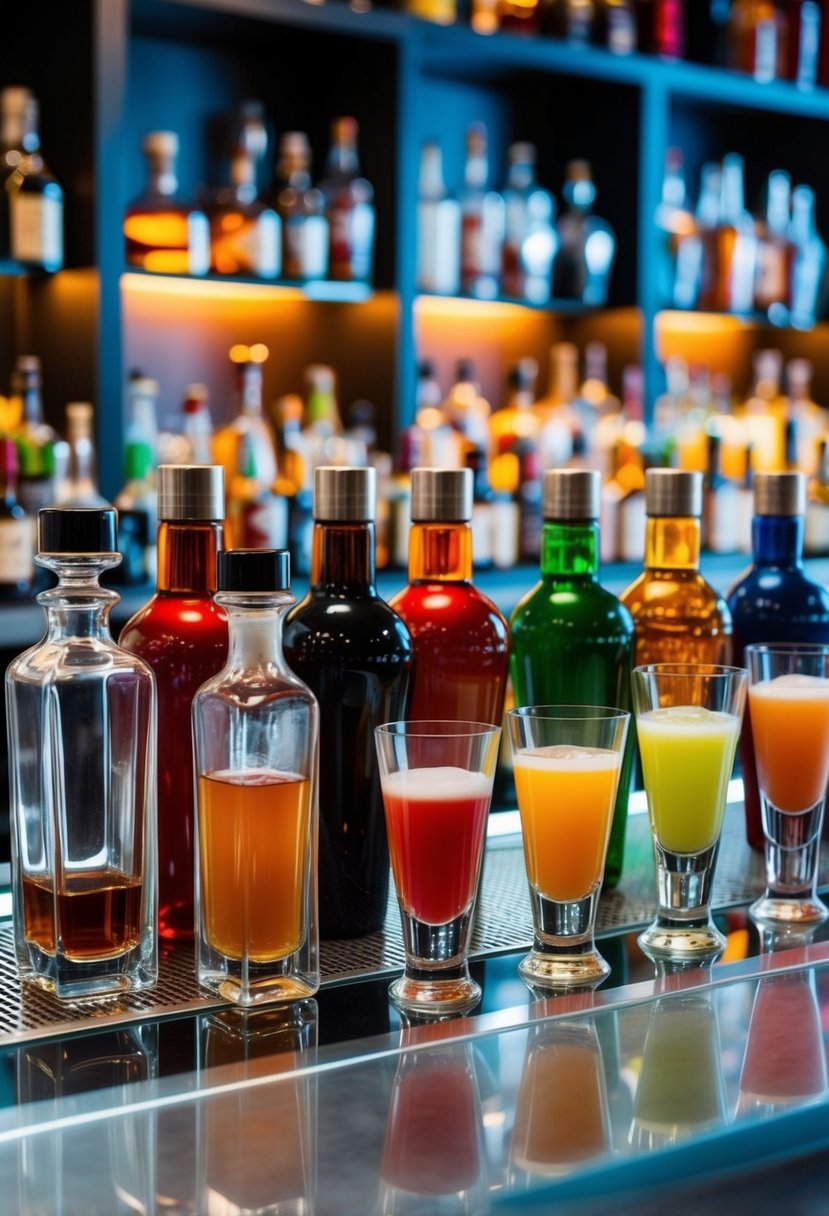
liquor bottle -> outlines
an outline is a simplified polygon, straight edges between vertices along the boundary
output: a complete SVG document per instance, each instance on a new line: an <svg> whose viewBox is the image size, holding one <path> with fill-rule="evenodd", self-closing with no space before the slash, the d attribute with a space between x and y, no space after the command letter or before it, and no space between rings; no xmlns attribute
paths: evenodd
<svg viewBox="0 0 829 1216"><path fill-rule="evenodd" d="M473 501L471 521L473 564L476 569L489 569L494 564L495 500L494 492L490 482L486 449L482 444L468 443L463 453L463 466L472 471Z"/></svg>
<svg viewBox="0 0 829 1216"><path fill-rule="evenodd" d="M375 583L374 524L375 470L320 466L314 476L314 547L309 589L304 599L289 612L284 631L284 653L290 667L311 689L319 701L321 740L326 759L320 774L320 842L319 865L320 931L322 938L361 936L381 929L386 914L389 861L378 769L374 757L374 727L407 717L414 660L412 637L398 615L378 596Z"/></svg>
<svg viewBox="0 0 829 1216"><path fill-rule="evenodd" d="M199 383L186 385L182 409L182 432L188 444L188 454L187 463L196 464L209 464L211 460L211 446L213 427L209 404L209 391L206 385Z"/></svg>
<svg viewBox="0 0 829 1216"><path fill-rule="evenodd" d="M429 140L422 145L418 185L417 230L417 259L416 280L418 291L454 296L460 288L460 209L458 201L448 193L444 184L441 147L436 140Z"/></svg>
<svg viewBox="0 0 829 1216"><path fill-rule="evenodd" d="M281 222L282 252L282 273L285 278L303 281L326 279L328 270L329 236L328 221L325 214L325 198L320 190L311 185L311 151L307 135L302 132L287 132L281 137L277 175L280 185L276 198L276 206Z"/></svg>
<svg viewBox="0 0 829 1216"><path fill-rule="evenodd" d="M738 509L738 491L736 483L724 475L722 468L721 448L723 443L718 433L707 433L707 463L703 481L702 545L707 551L715 553L735 553L738 548L737 525L739 520Z"/></svg>
<svg viewBox="0 0 829 1216"><path fill-rule="evenodd" d="M817 469L814 477L810 478L805 523L804 550L807 556L822 556L829 555L829 442L823 438L817 445Z"/></svg>
<svg viewBox="0 0 829 1216"><path fill-rule="evenodd" d="M329 231L329 277L334 280L354 282L369 282L372 274L375 217L372 185L361 175L357 149L358 125L355 118L345 117L335 119L332 125L331 142L324 178L319 185L325 200Z"/></svg>
<svg viewBox="0 0 829 1216"><path fill-rule="evenodd" d="M616 239L612 228L608 222L591 214L596 195L591 166L586 160L572 160L566 165L563 192L566 209L559 217L556 224L560 245L553 267L553 293L557 298L578 300L585 304L602 306L607 303L609 284L615 255Z"/></svg>
<svg viewBox="0 0 829 1216"><path fill-rule="evenodd" d="M541 28L540 10L541 6L541 0L496 0L496 9L497 23L499 31L506 31L519 34L534 35L540 32Z"/></svg>
<svg viewBox="0 0 829 1216"><path fill-rule="evenodd" d="M814 368L810 360L802 357L788 360L785 367L786 391L789 419L795 424L797 443L795 467L810 476L815 473L817 466L817 449L820 438L827 432L827 411L818 406L812 399L811 385Z"/></svg>
<svg viewBox="0 0 829 1216"><path fill-rule="evenodd" d="M700 187L694 219L699 247L698 255L699 265L696 281L691 277L686 307L714 307L710 301L715 300L718 268L718 247L717 238L720 210L720 199L722 191L722 169L719 163L709 162L702 165L700 172Z"/></svg>
<svg viewBox="0 0 829 1216"><path fill-rule="evenodd" d="M754 516L752 522L752 565L728 588L727 599L734 626L734 662L742 665L745 645L755 642L829 642L829 593L823 586L809 578L803 566L804 516L806 512L806 479L800 472L772 473L757 472L754 477ZM741 736L740 753L743 775L747 838L752 847L762 851L764 842L751 732L750 713L747 707Z"/></svg>
<svg viewBox="0 0 829 1216"><path fill-rule="evenodd" d="M823 309L825 300L825 275L827 256L826 245L817 230L815 220L815 196L811 186L799 185L792 191L792 216L789 231L789 238L794 247L789 288L789 310L790 324L797 329L807 330L812 328Z"/></svg>
<svg viewBox="0 0 829 1216"><path fill-rule="evenodd" d="M541 12L541 28L543 33L562 39L573 45L586 46L590 43L593 33L596 11L595 0L543 0Z"/></svg>
<svg viewBox="0 0 829 1216"><path fill-rule="evenodd" d="M628 609L598 582L601 476L596 470L546 470L543 479L543 520L540 580L519 602L510 617L511 651L510 672L516 705L588 704L630 708L629 674L633 654L634 624ZM608 848L604 882L609 887L617 885L622 871L627 810L634 746L630 739L623 761Z"/></svg>
<svg viewBox="0 0 829 1216"><path fill-rule="evenodd" d="M256 180L257 166L264 156L267 148L267 136L261 102L249 101L242 106L236 119L230 159L230 185L217 191L208 206L210 233L210 270L220 274L257 276L264 278L274 278L280 273L281 263L280 221L276 211L259 199Z"/></svg>
<svg viewBox="0 0 829 1216"><path fill-rule="evenodd" d="M821 33L821 7L815 0L788 0L788 51L787 78L795 82L798 88L809 90L814 88L818 80Z"/></svg>
<svg viewBox="0 0 829 1216"><path fill-rule="evenodd" d="M637 26L638 46L640 51L665 58L680 59L685 56L686 36L686 0L637 0Z"/></svg>
<svg viewBox="0 0 829 1216"><path fill-rule="evenodd" d="M492 414L489 425L492 447L496 458L512 450L517 440L525 438L538 439L540 428L538 415L533 412L535 380L539 369L535 359L522 359L509 369L507 377L507 398L505 404Z"/></svg>
<svg viewBox="0 0 829 1216"><path fill-rule="evenodd" d="M125 438L124 460L125 483L113 502L119 512L119 547L123 557L122 565L117 568L125 582L155 581L157 558L156 548L157 528L157 494L155 480L158 446L158 432L156 412L158 383L137 373L129 378L127 407L129 420Z"/></svg>
<svg viewBox="0 0 829 1216"><path fill-rule="evenodd" d="M123 224L126 245L125 254L127 265L161 273L203 275L210 269L210 236L207 216L178 193L176 162L179 150L178 134L171 131L157 131L144 135L142 150L147 159L148 180L145 190L127 206Z"/></svg>
<svg viewBox="0 0 829 1216"><path fill-rule="evenodd" d="M18 450L19 463L18 498L27 514L35 521L40 508L54 502L58 488L55 464L56 433L43 417L41 363L37 356L25 355L18 357L12 377L12 391L21 401L21 420L15 434Z"/></svg>
<svg viewBox="0 0 829 1216"><path fill-rule="evenodd" d="M730 12L729 27L729 59L731 68L751 74L758 82L765 83L786 77L788 56L786 14L775 0L733 0Z"/></svg>
<svg viewBox="0 0 829 1216"><path fill-rule="evenodd" d="M509 640L507 622L493 603L472 584L473 537L470 522L472 515L472 475L471 470L413 469L408 585L389 601L406 624L414 642L415 670L409 715L413 720L434 719L482 722L501 725L507 675Z"/></svg>
<svg viewBox="0 0 829 1216"><path fill-rule="evenodd" d="M686 189L682 153L679 148L670 147L666 150L661 199L657 208L655 220L660 233L659 268L659 297L664 305L679 308L691 308L695 306L699 290L700 265L702 256L701 241L694 216L690 209Z"/></svg>
<svg viewBox="0 0 829 1216"><path fill-rule="evenodd" d="M503 194L505 210L505 225L502 252L502 289L504 294L535 304L547 304L551 293L551 269L558 246L558 237L554 226L555 204L552 195L537 183L535 177L536 150L533 144L522 142L510 145L508 178Z"/></svg>
<svg viewBox="0 0 829 1216"><path fill-rule="evenodd" d="M229 356L234 368L237 391L238 413L229 424L214 434L212 448L214 461L224 467L226 487L239 468L239 441L242 436L250 436L253 465L256 478L270 489L276 480L277 472L275 444L269 423L263 412L263 363L268 353L266 348L248 347L240 344L231 348Z"/></svg>
<svg viewBox="0 0 829 1216"><path fill-rule="evenodd" d="M34 572L33 560L34 546L33 522L17 500L16 485L18 466L17 446L12 439L0 438L0 600L13 599L28 595L31 591Z"/></svg>
<svg viewBox="0 0 829 1216"><path fill-rule="evenodd" d="M253 434L244 430L237 437L237 466L228 482L227 505L227 526L230 544L235 548L254 549L284 548L288 540L288 510L286 497L274 491L273 484L267 482L261 477L258 469Z"/></svg>
<svg viewBox="0 0 829 1216"><path fill-rule="evenodd" d="M634 53L637 48L637 16L634 0L598 0L593 29L593 42L608 49L611 53L624 55Z"/></svg>
<svg viewBox="0 0 829 1216"><path fill-rule="evenodd" d="M757 243L754 291L754 308L767 316L774 324L785 325L788 321L789 283L793 248L789 237L791 185L789 175L785 171L775 170L769 176L766 191L765 217L757 224Z"/></svg>
<svg viewBox="0 0 829 1216"><path fill-rule="evenodd" d="M158 499L158 574L156 594L128 620L119 637L120 645L148 661L156 677L158 702L159 934L166 940L192 941L194 926L193 770L189 759L192 747L191 702L196 689L224 665L227 655L227 626L225 610L213 602L218 551L222 546L224 510L223 470L217 466L160 465L157 471Z"/></svg>
<svg viewBox="0 0 829 1216"><path fill-rule="evenodd" d="M540 457L537 443L529 438L517 439L513 447L513 452L518 460L518 482L515 493L519 513L518 536L518 560L522 563L538 563L540 555L542 528L542 482Z"/></svg>
<svg viewBox="0 0 829 1216"><path fill-rule="evenodd" d="M290 593L290 562L287 550L226 550L219 554L216 602L228 612L228 657L226 665L196 692L192 706L194 757L197 780L197 970L200 986L244 1007L266 1001L291 1001L314 995L319 985L316 870L318 823L318 707L310 690L286 667L281 642L283 619L294 600Z"/></svg>
<svg viewBox="0 0 829 1216"><path fill-rule="evenodd" d="M770 471L780 470L784 461L784 427L788 412L788 401L781 392L782 354L778 349L772 348L757 350L753 355L754 380L750 394L741 411L741 421L744 434L752 445L753 463L755 469Z"/></svg>
<svg viewBox="0 0 829 1216"><path fill-rule="evenodd" d="M64 262L63 190L49 170L40 151L38 101L26 87L7 87L0 92L0 257L8 256L25 266L52 272L60 270Z"/></svg>
<svg viewBox="0 0 829 1216"><path fill-rule="evenodd" d="M500 194L488 188L489 177L487 131L483 123L472 123L466 132L466 155L463 190L461 194L461 290L474 296L491 299L498 295L500 287L501 265L501 249L504 233L504 203Z"/></svg>
<svg viewBox="0 0 829 1216"><path fill-rule="evenodd" d="M68 478L60 493L61 505L76 507L107 507L111 505L100 493L98 486L93 418L94 412L92 404L87 402L73 402L66 405L66 430L69 447L69 465Z"/></svg>
<svg viewBox="0 0 829 1216"><path fill-rule="evenodd" d="M635 665L663 662L723 664L729 660L732 625L729 607L699 572L702 495L702 476L699 472L650 467L645 473L646 527L644 570L622 593L620 598L633 617L635 625Z"/></svg>
<svg viewBox="0 0 829 1216"><path fill-rule="evenodd" d="M717 227L713 235L714 254L711 278L704 280L699 302L700 307L719 311L742 313L749 312L753 309L756 259L756 242L754 221L744 207L744 159L736 153L729 153L723 159L721 173L721 193Z"/></svg>
<svg viewBox="0 0 829 1216"><path fill-rule="evenodd" d="M11 782L13 901L16 954L21 976L52 988L58 997L71 999L153 986L157 978L155 743L156 707L153 676L147 664L113 644L107 619L119 595L99 586L99 575L116 565L116 510L45 508L38 516L38 562L56 573L59 585L37 596L46 613L46 637L11 663L6 676Z"/></svg>

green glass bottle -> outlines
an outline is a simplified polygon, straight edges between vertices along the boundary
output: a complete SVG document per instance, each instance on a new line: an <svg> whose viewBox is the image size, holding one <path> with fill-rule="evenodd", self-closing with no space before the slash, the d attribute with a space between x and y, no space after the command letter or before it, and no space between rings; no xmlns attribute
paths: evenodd
<svg viewBox="0 0 829 1216"><path fill-rule="evenodd" d="M510 620L511 646L510 672L516 706L564 704L599 705L630 709L629 676L633 654L634 624L629 611L598 582L600 474L595 470L555 469L544 473L542 513L541 580L517 605ZM621 877L635 732L630 731L623 763L606 862L604 886L613 888Z"/></svg>

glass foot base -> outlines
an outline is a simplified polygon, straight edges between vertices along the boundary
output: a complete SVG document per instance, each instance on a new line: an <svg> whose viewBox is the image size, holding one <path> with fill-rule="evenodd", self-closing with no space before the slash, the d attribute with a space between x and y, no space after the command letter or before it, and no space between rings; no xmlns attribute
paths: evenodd
<svg viewBox="0 0 829 1216"><path fill-rule="evenodd" d="M479 1003L482 995L481 988L468 974L449 978L433 979L413 978L404 974L389 987L389 994L394 1004L402 1010L418 1014L430 1014L441 1015L467 1012Z"/></svg>
<svg viewBox="0 0 829 1216"><path fill-rule="evenodd" d="M658 920L637 937L638 946L650 958L682 960L688 959L699 960L710 958L719 954L725 949L726 939L711 921L696 922L685 925Z"/></svg>
<svg viewBox="0 0 829 1216"><path fill-rule="evenodd" d="M315 994L317 989L294 976L243 984L234 977L227 977L216 983L206 983L202 979L202 984L223 998L240 1008L251 1009L271 1004L284 1003L307 999Z"/></svg>
<svg viewBox="0 0 829 1216"><path fill-rule="evenodd" d="M751 905L749 912L754 920L766 924L818 925L829 917L829 908L814 896L808 895L801 899L790 897L776 897L767 893Z"/></svg>
<svg viewBox="0 0 829 1216"><path fill-rule="evenodd" d="M525 982L534 987L561 989L578 987L595 986L602 982L610 972L611 967L595 949L584 953L560 954L532 950L519 964L518 970Z"/></svg>

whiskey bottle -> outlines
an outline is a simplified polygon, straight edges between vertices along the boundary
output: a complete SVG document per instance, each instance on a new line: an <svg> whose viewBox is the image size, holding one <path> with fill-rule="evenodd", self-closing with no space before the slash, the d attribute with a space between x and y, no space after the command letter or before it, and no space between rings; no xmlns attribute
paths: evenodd
<svg viewBox="0 0 829 1216"><path fill-rule="evenodd" d="M464 186L461 197L461 290L478 297L492 299L499 293L501 274L501 248L504 231L504 204L501 195L487 187L489 177L486 127L481 123L474 123L467 129Z"/></svg>
<svg viewBox="0 0 829 1216"><path fill-rule="evenodd" d="M531 143L512 144L509 150L510 167L506 186L504 190L505 226L502 254L502 289L504 294L535 304L544 304L549 301L551 290L551 269L558 246L558 237L554 226L555 204L551 194L535 181L536 149Z"/></svg>
<svg viewBox="0 0 829 1216"><path fill-rule="evenodd" d="M17 500L16 487L18 464L17 449L13 440L0 438L0 599L15 599L30 593L34 574L33 557L33 534L32 521Z"/></svg>
<svg viewBox="0 0 829 1216"><path fill-rule="evenodd" d="M444 183L441 148L437 141L429 140L422 146L418 187L417 236L417 287L420 291L446 295L456 295L460 285L460 211L458 201L448 194Z"/></svg>
<svg viewBox="0 0 829 1216"><path fill-rule="evenodd" d="M372 274L375 216L372 186L361 174L357 149L358 121L351 117L336 118L332 124L331 143L324 179L319 185L325 199L329 231L329 277L334 280L353 282L369 282Z"/></svg>
<svg viewBox="0 0 829 1216"><path fill-rule="evenodd" d="M9 87L0 92L0 257L7 256L26 266L53 272L61 269L64 260L63 195L61 187L49 170L41 153L38 129L39 109L37 100L27 88Z"/></svg>
<svg viewBox="0 0 829 1216"><path fill-rule="evenodd" d="M267 146L267 136L261 102L247 102L242 106L236 122L230 161L230 185L217 192L209 207L211 270L220 274L247 275L274 279L280 273L281 257L280 222L277 213L259 199L256 180L257 163L264 157Z"/></svg>
<svg viewBox="0 0 829 1216"><path fill-rule="evenodd" d="M157 131L146 134L141 147L147 159L148 181L145 191L128 205L123 224L127 265L162 273L204 275L210 268L210 236L207 216L179 194L176 164L179 148L178 134L171 131Z"/></svg>
<svg viewBox="0 0 829 1216"><path fill-rule="evenodd" d="M281 222L282 256L282 273L285 278L303 281L325 279L328 272L329 228L325 212L325 200L321 191L312 186L310 171L311 165L311 151L307 136L301 132L288 132L281 137L277 173L279 187L276 197L276 206Z"/></svg>

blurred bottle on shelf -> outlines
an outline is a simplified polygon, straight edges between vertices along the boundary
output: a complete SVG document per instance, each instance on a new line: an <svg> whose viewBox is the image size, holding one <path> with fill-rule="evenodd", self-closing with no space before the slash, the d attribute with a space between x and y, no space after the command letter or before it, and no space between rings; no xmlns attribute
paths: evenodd
<svg viewBox="0 0 829 1216"><path fill-rule="evenodd" d="M695 306L699 289L701 247L695 220L688 201L681 149L674 147L666 149L661 199L656 211L656 225L660 234L659 269L659 298L664 305L679 308L691 308Z"/></svg>
<svg viewBox="0 0 829 1216"><path fill-rule="evenodd" d="M793 251L789 235L791 183L788 173L776 169L769 176L765 192L764 212L757 224L757 243L754 291L754 308L764 314L776 325L788 324L790 271Z"/></svg>
<svg viewBox="0 0 829 1216"><path fill-rule="evenodd" d="M514 495L518 510L518 560L522 563L536 563L539 559L542 529L542 472L537 442L527 437L516 440L512 450L518 462L518 482Z"/></svg>
<svg viewBox="0 0 829 1216"><path fill-rule="evenodd" d="M187 386L185 390L182 411L182 426L183 434L188 444L188 464L209 464L211 460L211 447L213 427L209 404L209 391L206 385L199 383L194 383Z"/></svg>
<svg viewBox="0 0 829 1216"><path fill-rule="evenodd" d="M804 549L806 556L829 556L829 441L821 439L817 445L816 468L815 475L809 480L805 524Z"/></svg>
<svg viewBox="0 0 829 1216"><path fill-rule="evenodd" d="M407 429L410 447L417 452L417 464L431 467L456 468L462 465L463 437L459 429L454 426L444 402L434 365L429 359L418 363L415 402L415 417L413 426ZM458 411L456 416L464 417L469 408L469 400L461 401L457 392L451 403L452 409ZM467 361L459 360L457 382L467 383L463 378L473 373L465 368Z"/></svg>
<svg viewBox="0 0 829 1216"><path fill-rule="evenodd" d="M698 273L689 280L690 287L685 298L688 302L681 306L694 307L707 307L704 301L713 294L717 273L717 235L720 211L720 198L722 190L722 171L719 163L709 162L702 165L700 173L700 188L694 218L697 233L689 239L692 247L690 252L698 263Z"/></svg>
<svg viewBox="0 0 829 1216"><path fill-rule="evenodd" d="M176 162L179 150L179 136L173 131L155 131L145 135L142 142L142 150L147 160L148 179L146 189L127 206L123 226L126 245L126 265L162 273L203 275L210 269L210 230L207 215L178 193Z"/></svg>
<svg viewBox="0 0 829 1216"><path fill-rule="evenodd" d="M642 52L657 55L664 58L681 59L685 56L686 36L686 0L638 0L636 8L638 48ZM700 1L695 0L694 8Z"/></svg>
<svg viewBox="0 0 829 1216"><path fill-rule="evenodd" d="M30 595L34 576L34 537L33 520L29 517L17 499L16 490L18 467L17 447L13 439L1 438L0 443L0 600L8 600Z"/></svg>
<svg viewBox="0 0 829 1216"><path fill-rule="evenodd" d="M756 259L756 238L754 221L744 206L744 163L741 155L729 152L723 159L721 169L721 188L717 226L713 231L708 229L699 304L701 308L725 312L748 313L753 309Z"/></svg>
<svg viewBox="0 0 829 1216"><path fill-rule="evenodd" d="M258 469L255 440L251 431L240 431L237 437L236 468L228 482L227 515L228 547L243 549L285 549L288 542L288 512L286 499L274 491L273 484L262 477Z"/></svg>
<svg viewBox="0 0 829 1216"><path fill-rule="evenodd" d="M803 358L795 358L786 363L785 371L789 418L796 426L797 449L796 453L797 467L809 477L817 471L817 446L819 439L828 432L829 413L813 400L811 390L813 366L810 360Z"/></svg>
<svg viewBox="0 0 829 1216"><path fill-rule="evenodd" d="M488 188L489 177L487 131L483 123L472 123L466 132L466 157L464 173L464 187L461 194L461 291L481 298L492 299L498 295L501 283L501 254L504 232L504 201L500 194Z"/></svg>
<svg viewBox="0 0 829 1216"><path fill-rule="evenodd" d="M702 544L704 550L715 553L734 553L740 549L737 527L739 522L737 485L723 474L721 463L721 439L718 433L708 432L707 437L707 466L705 470L703 484Z"/></svg>
<svg viewBox="0 0 829 1216"><path fill-rule="evenodd" d="M776 349L762 349L753 355L754 379L752 389L740 412L740 418L747 441L752 444L754 471L773 471L781 469L784 464L784 426L788 411L788 401L781 391L781 380L783 361L782 353Z"/></svg>
<svg viewBox="0 0 829 1216"><path fill-rule="evenodd" d="M578 395L578 349L574 343L558 342L551 345L547 394L535 402L532 408L540 423L539 442L542 469L565 466L572 453L574 432L578 429L579 421L575 405Z"/></svg>
<svg viewBox="0 0 829 1216"><path fill-rule="evenodd" d="M20 503L32 520L36 520L38 510L56 500L59 484L66 476L68 461L68 451L51 426L45 422L43 412L41 363L38 356L22 355L17 358L11 380L12 397L20 404L11 411L20 418L14 433L18 451L19 469L17 492Z"/></svg>
<svg viewBox="0 0 829 1216"><path fill-rule="evenodd" d="M603 306L607 303L609 284L615 255L616 239L612 228L608 222L592 214L596 191L590 163L585 160L572 160L566 165L563 193L566 209L559 217L556 223L560 244L553 268L553 295L560 299L573 299L587 305Z"/></svg>
<svg viewBox="0 0 829 1216"><path fill-rule="evenodd" d="M461 448L464 441L484 444L488 450L491 446L491 422L492 408L488 400L482 395L480 386L476 379L474 361L465 357L457 360L455 378L442 405L442 410L448 422L461 439Z"/></svg>
<svg viewBox="0 0 829 1216"><path fill-rule="evenodd" d="M821 6L814 0L788 0L788 59L786 76L802 89L809 90L814 89L818 81L822 20Z"/></svg>
<svg viewBox="0 0 829 1216"><path fill-rule="evenodd" d="M221 274L246 275L273 279L280 273L281 263L280 221L276 211L259 198L257 183L257 168L267 150L267 135L264 119L264 107L260 101L246 101L232 121L233 130L230 157L230 185L215 192L207 208L210 227L211 271Z"/></svg>
<svg viewBox="0 0 829 1216"><path fill-rule="evenodd" d="M124 485L113 502L119 512L118 541L123 560L116 572L126 582L138 582L156 577L157 497L155 475L158 453L158 432L156 407L158 395L158 382L139 374L130 375L127 391L127 412L128 420L124 449Z"/></svg>
<svg viewBox="0 0 829 1216"><path fill-rule="evenodd" d="M612 54L632 54L637 48L637 15L634 0L597 0L595 18L593 26L593 42L608 49Z"/></svg>
<svg viewBox="0 0 829 1216"><path fill-rule="evenodd" d="M541 29L541 22L540 11L542 0L496 0L496 17L499 31L530 35L538 34Z"/></svg>
<svg viewBox="0 0 829 1216"><path fill-rule="evenodd" d="M332 280L369 283L372 276L375 218L373 186L361 175L357 146L359 127L354 117L339 117L332 122L331 144L320 189L324 197L329 228L329 258L328 275Z"/></svg>
<svg viewBox="0 0 829 1216"><path fill-rule="evenodd" d="M40 149L39 127L39 103L28 88L12 86L0 90L0 258L9 257L25 266L52 272L60 270L64 259L63 190L47 166Z"/></svg>
<svg viewBox="0 0 829 1216"><path fill-rule="evenodd" d="M262 407L263 365L268 356L268 348L261 344L250 346L239 344L231 348L229 357L234 369L237 388L238 413L232 421L214 434L212 447L214 462L222 465L225 471L225 485L229 488L230 481L239 470L239 437L249 435L256 480L269 488L273 486L277 475L276 455L273 436Z"/></svg>
<svg viewBox="0 0 829 1216"><path fill-rule="evenodd" d="M100 493L98 486L96 453L94 435L94 410L92 404L87 402L73 402L66 405L66 434L69 447L69 466L68 477L60 495L60 506L95 508L112 506Z"/></svg>
<svg viewBox="0 0 829 1216"><path fill-rule="evenodd" d="M789 290L790 324L797 329L807 330L813 327L818 317L822 314L825 302L827 253L825 244L817 230L815 220L815 195L810 186L797 185L792 192L792 215L789 230L789 237L794 249Z"/></svg>
<svg viewBox="0 0 829 1216"><path fill-rule="evenodd" d="M276 196L276 208L281 221L282 273L285 278L303 281L325 279L328 273L329 233L328 221L325 214L325 198L320 190L311 185L311 150L307 135L302 132L286 132L280 140L277 176L279 187Z"/></svg>
<svg viewBox="0 0 829 1216"><path fill-rule="evenodd" d="M579 46L586 46L591 42L596 14L594 0L542 0L540 20L542 32Z"/></svg>
<svg viewBox="0 0 829 1216"><path fill-rule="evenodd" d="M502 293L533 304L547 304L551 293L551 270L558 245L558 237L554 226L555 204L551 194L537 184L535 177L536 148L530 142L513 143L509 150L510 169L503 194L505 209L505 225L502 252Z"/></svg>
<svg viewBox="0 0 829 1216"><path fill-rule="evenodd" d="M441 146L436 140L428 140L422 145L418 186L417 229L417 257L416 284L419 291L445 295L456 295L460 287L460 255L461 233L460 207L458 201L447 192L444 181Z"/></svg>
<svg viewBox="0 0 829 1216"><path fill-rule="evenodd" d="M540 429L538 416L532 410L535 397L535 384L538 372L538 365L534 359L524 358L509 369L507 377L507 393L504 405L492 414L489 424L493 456L493 464L512 452L517 441L527 438L537 441Z"/></svg>
<svg viewBox="0 0 829 1216"><path fill-rule="evenodd" d="M788 51L787 45L788 27L786 12L777 0L733 0L730 11L729 28L729 67L752 75L757 82L766 83L787 77Z"/></svg>
<svg viewBox="0 0 829 1216"><path fill-rule="evenodd" d="M473 494L473 503L470 523L471 527L473 562L476 569L486 569L494 566L495 506L495 497L489 478L487 454L484 446L480 444L468 444L463 454L463 466L472 471Z"/></svg>

